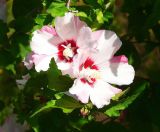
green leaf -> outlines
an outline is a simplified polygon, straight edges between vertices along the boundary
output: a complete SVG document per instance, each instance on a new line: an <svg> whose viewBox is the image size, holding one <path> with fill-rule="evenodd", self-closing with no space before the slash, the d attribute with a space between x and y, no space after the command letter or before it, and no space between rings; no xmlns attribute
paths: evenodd
<svg viewBox="0 0 160 132"><path fill-rule="evenodd" d="M103 17L104 21L109 22L109 20L113 18L113 14L112 13L107 11L108 12L106 12L102 15L104 15L104 19Z"/></svg>
<svg viewBox="0 0 160 132"><path fill-rule="evenodd" d="M108 109L104 112L105 114L111 117L116 117L120 115L120 111L125 109L139 96L140 96L141 93L145 90L148 85L148 83L146 82L142 82L137 84L133 87L132 88L136 89L133 93L133 94L122 100L117 104L114 105Z"/></svg>
<svg viewBox="0 0 160 132"><path fill-rule="evenodd" d="M72 86L73 82L73 81L70 77L66 76L62 76L61 73L61 71L57 69L57 67L54 61L55 60L52 60L50 65L50 69L48 71L48 80L49 82L48 87L51 89L53 89L57 91L66 91Z"/></svg>
<svg viewBox="0 0 160 132"><path fill-rule="evenodd" d="M50 15L46 14L38 14L36 18L35 19L35 23L39 25L41 25L41 27L44 25L46 25L52 22L52 18L53 19Z"/></svg>
<svg viewBox="0 0 160 132"><path fill-rule="evenodd" d="M98 22L99 23L103 24L104 23L103 14L101 10L97 9L96 12L97 17L96 18Z"/></svg>
<svg viewBox="0 0 160 132"><path fill-rule="evenodd" d="M78 101L71 97L66 95L62 95L64 96L60 99L56 101L56 106L57 106L69 109L73 109L82 107L83 105L78 102Z"/></svg>
<svg viewBox="0 0 160 132"><path fill-rule="evenodd" d="M112 96L112 100L118 101L121 97L127 94L130 89L130 87L117 94L113 97Z"/></svg>
<svg viewBox="0 0 160 132"><path fill-rule="evenodd" d="M37 15L37 16L35 20L36 24L40 25L44 25L43 24L47 16L46 14L41 14Z"/></svg>
<svg viewBox="0 0 160 132"><path fill-rule="evenodd" d="M62 2L52 2L48 9L47 10L48 13L52 15L51 16L55 17L58 16L64 16L65 12L68 11L67 6L66 8L66 3Z"/></svg>
<svg viewBox="0 0 160 132"><path fill-rule="evenodd" d="M39 108L34 112L33 111L33 115L32 113L30 117L31 118L43 111L53 108L58 108L62 109L64 113L68 113L72 112L75 108L82 108L80 107L84 106L77 101L71 97L70 97L66 95L65 95L60 99L56 100L52 100L48 101L45 105Z"/></svg>
<svg viewBox="0 0 160 132"><path fill-rule="evenodd" d="M104 0L97 0L97 3L101 5L102 6L104 4Z"/></svg>
<svg viewBox="0 0 160 132"><path fill-rule="evenodd" d="M84 12L80 12L76 13L76 16L87 18L87 14Z"/></svg>

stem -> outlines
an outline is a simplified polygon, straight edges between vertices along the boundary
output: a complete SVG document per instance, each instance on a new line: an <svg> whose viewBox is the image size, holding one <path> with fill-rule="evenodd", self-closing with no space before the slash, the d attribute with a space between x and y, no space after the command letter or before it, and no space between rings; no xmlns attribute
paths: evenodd
<svg viewBox="0 0 160 132"><path fill-rule="evenodd" d="M68 0L67 5L68 10L70 8L70 4L71 0Z"/></svg>

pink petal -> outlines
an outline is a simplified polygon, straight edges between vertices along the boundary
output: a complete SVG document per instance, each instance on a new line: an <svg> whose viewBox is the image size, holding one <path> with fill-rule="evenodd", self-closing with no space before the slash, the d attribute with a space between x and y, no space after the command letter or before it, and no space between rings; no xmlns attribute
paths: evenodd
<svg viewBox="0 0 160 132"><path fill-rule="evenodd" d="M43 26L41 30L39 31L43 32L46 32L54 36L57 36L56 30L50 25L51 26Z"/></svg>
<svg viewBox="0 0 160 132"><path fill-rule="evenodd" d="M78 17L74 16L74 14L72 13L66 13L65 16L61 17L57 17L55 20L55 26L57 33L63 40L72 39L76 40L76 39L78 35L79 30L84 26L86 26L86 24L84 22L80 21Z"/></svg>
<svg viewBox="0 0 160 132"><path fill-rule="evenodd" d="M109 61L112 63L122 63L120 62L124 63L128 63L128 59L125 55L121 55L119 56L115 56Z"/></svg>

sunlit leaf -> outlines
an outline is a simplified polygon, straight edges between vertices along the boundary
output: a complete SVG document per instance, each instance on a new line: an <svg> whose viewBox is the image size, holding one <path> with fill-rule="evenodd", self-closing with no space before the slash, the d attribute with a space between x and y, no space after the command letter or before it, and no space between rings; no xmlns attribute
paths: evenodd
<svg viewBox="0 0 160 132"><path fill-rule="evenodd" d="M120 111L125 109L134 101L135 101L136 98L147 88L148 84L148 82L141 82L137 84L133 87L131 87L135 89L135 91L131 94L133 95L128 96L128 97L120 101L119 103L114 105L105 111L105 115L106 114L111 117L115 117L120 115Z"/></svg>

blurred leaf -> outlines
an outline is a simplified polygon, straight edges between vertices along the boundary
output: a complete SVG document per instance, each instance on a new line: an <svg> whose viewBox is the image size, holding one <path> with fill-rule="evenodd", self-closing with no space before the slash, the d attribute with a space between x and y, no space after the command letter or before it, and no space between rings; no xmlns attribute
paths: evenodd
<svg viewBox="0 0 160 132"><path fill-rule="evenodd" d="M62 2L52 2L48 9L47 10L48 13L52 15L51 16L55 17L60 16L64 16L65 12L68 10L66 6L66 3Z"/></svg>
<svg viewBox="0 0 160 132"><path fill-rule="evenodd" d="M52 23L52 17L50 15L46 14L38 14L36 18L35 19L35 23L39 25L41 25L41 27L44 25L46 25L50 23L51 21Z"/></svg>
<svg viewBox="0 0 160 132"><path fill-rule="evenodd" d="M29 35L22 33L14 33L12 36L12 41L11 39L12 44L11 47L12 51L11 49L12 56L17 57L15 58L21 57L23 60L24 58L28 53L30 50L29 39Z"/></svg>
<svg viewBox="0 0 160 132"><path fill-rule="evenodd" d="M139 96L148 86L148 82L141 82L137 84L133 87L130 87L135 89L135 90L131 95L126 98L122 100L117 104L112 106L108 109L105 111L105 115L106 114L111 117L116 117L120 115L120 111L126 109L138 96L139 98Z"/></svg>
<svg viewBox="0 0 160 132"><path fill-rule="evenodd" d="M86 18L87 16L88 15L84 12L80 12L76 13L76 16L82 17Z"/></svg>
<svg viewBox="0 0 160 132"><path fill-rule="evenodd" d="M160 13L159 9L160 5L160 0L154 0L154 3L153 8L150 12L150 14L147 19L145 24L146 28L150 28L157 24L160 19Z"/></svg>
<svg viewBox="0 0 160 132"><path fill-rule="evenodd" d="M97 17L97 21L102 24L104 23L103 14L101 10L97 9L98 10L95 10Z"/></svg>
<svg viewBox="0 0 160 132"><path fill-rule="evenodd" d="M84 125L82 130L84 131L82 132L128 132L126 128L122 124L115 122L112 121L112 122L103 123L103 124L100 122L95 122L93 121L89 123L85 125Z"/></svg>
<svg viewBox="0 0 160 132"><path fill-rule="evenodd" d="M40 0L13 0L13 5L12 10L13 8L13 14L15 18L21 17L34 16L36 15L38 11L42 8L42 5Z"/></svg>
<svg viewBox="0 0 160 132"><path fill-rule="evenodd" d="M36 24L43 25L44 22L47 16L47 14L41 14L37 15L37 17L35 19Z"/></svg>
<svg viewBox="0 0 160 132"><path fill-rule="evenodd" d="M6 23L4 23L1 19L0 22L0 32L1 36L3 34L5 34L9 31Z"/></svg>
<svg viewBox="0 0 160 132"><path fill-rule="evenodd" d="M103 17L104 21L109 22L109 20L113 18L113 14L110 12L106 11L103 15L104 15L104 19Z"/></svg>
<svg viewBox="0 0 160 132"><path fill-rule="evenodd" d="M99 6L98 5L97 0L84 0L85 2L86 3L95 7Z"/></svg>
<svg viewBox="0 0 160 132"><path fill-rule="evenodd" d="M4 67L4 68L8 65L12 63L13 63L15 58L12 56L11 52L7 51L3 49L0 49L0 67ZM7 59L6 60L6 58L7 58Z"/></svg>
<svg viewBox="0 0 160 132"><path fill-rule="evenodd" d="M102 6L104 4L104 0L97 0L97 3L101 5Z"/></svg>
<svg viewBox="0 0 160 132"><path fill-rule="evenodd" d="M0 22L0 45L4 45L7 44L8 40L8 39L7 35L6 35L9 30L7 26L7 24L5 24L1 19Z"/></svg>
<svg viewBox="0 0 160 132"><path fill-rule="evenodd" d="M25 33L28 32L33 28L34 24L34 19L29 17L20 17L16 19L11 22L10 25L13 29L14 27L16 31L16 33L18 32L22 33L21 32Z"/></svg>

